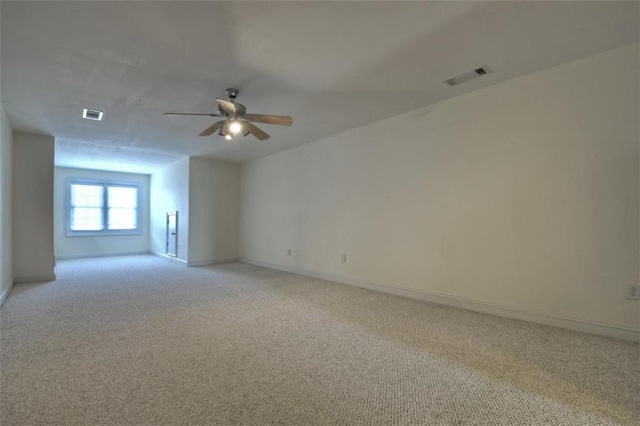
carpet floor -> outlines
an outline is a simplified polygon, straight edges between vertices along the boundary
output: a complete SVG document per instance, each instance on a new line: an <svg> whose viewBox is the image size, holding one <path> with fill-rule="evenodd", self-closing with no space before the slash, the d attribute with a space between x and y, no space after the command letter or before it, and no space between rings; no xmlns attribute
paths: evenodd
<svg viewBox="0 0 640 426"><path fill-rule="evenodd" d="M4 425L510 425L640 425L640 344L500 318L239 263L189 269L152 256L115 257L59 261L56 282L16 285L0 312L0 423Z"/></svg>

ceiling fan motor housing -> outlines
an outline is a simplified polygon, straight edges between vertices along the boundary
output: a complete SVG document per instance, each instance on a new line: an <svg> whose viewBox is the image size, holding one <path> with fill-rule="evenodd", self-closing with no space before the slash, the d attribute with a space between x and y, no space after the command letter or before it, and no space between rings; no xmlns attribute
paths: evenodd
<svg viewBox="0 0 640 426"><path fill-rule="evenodd" d="M223 117L228 120L240 119L244 117L246 113L246 109L243 105L238 103L234 103L236 108L235 112L231 111L227 111L219 107L217 116Z"/></svg>

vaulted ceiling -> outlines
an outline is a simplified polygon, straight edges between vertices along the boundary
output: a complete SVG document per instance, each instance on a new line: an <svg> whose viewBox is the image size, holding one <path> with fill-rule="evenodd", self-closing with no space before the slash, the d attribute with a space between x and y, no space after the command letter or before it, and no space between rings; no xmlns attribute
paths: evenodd
<svg viewBox="0 0 640 426"><path fill-rule="evenodd" d="M205 2L185 1L162 2L66 1L57 2L1 1L1 100L14 130L52 135L56 137L56 165L147 172L188 155L241 162L278 152L509 79L639 40L638 2L433 2L282 2L260 1ZM240 89L239 101L251 112L293 116L293 128L261 125L272 137L263 143L250 136L227 141L218 136L201 137L197 134L213 123L214 117L163 117L163 111L215 112L216 100L228 86ZM443 83L449 77L485 65L493 72L453 88ZM93 122L80 118L85 106L105 111L104 122Z"/></svg>

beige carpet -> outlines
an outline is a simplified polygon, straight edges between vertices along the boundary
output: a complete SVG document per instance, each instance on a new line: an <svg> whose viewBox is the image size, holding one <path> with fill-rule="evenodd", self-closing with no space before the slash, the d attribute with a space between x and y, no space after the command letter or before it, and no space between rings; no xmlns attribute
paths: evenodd
<svg viewBox="0 0 640 426"><path fill-rule="evenodd" d="M0 313L1 373L1 425L226 425L243 424L326 425L570 425L639 424L640 420L640 345L632 343L541 326L426 303L238 263L207 268L186 268L148 255L59 262L57 282L16 286Z"/></svg>

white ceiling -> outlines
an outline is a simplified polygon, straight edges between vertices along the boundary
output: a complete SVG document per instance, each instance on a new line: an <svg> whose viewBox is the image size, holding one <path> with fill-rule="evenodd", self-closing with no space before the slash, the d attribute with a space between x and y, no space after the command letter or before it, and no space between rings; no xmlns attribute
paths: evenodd
<svg viewBox="0 0 640 426"><path fill-rule="evenodd" d="M26 2L1 1L1 62L2 102L14 130L56 136L56 165L148 173L189 154L239 163L278 152L489 85L639 40L638 2L353 2L196 2L190 1L158 2ZM215 112L215 100L228 86L240 89L239 101L251 112L293 116L293 128L259 125L273 137L263 143L250 136L228 142L217 135L204 138L196 135L211 124L215 117L163 117L163 111ZM452 88L443 83L448 77L485 65L494 72ZM80 118L84 106L106 111L103 122L92 122Z"/></svg>

